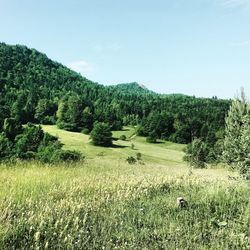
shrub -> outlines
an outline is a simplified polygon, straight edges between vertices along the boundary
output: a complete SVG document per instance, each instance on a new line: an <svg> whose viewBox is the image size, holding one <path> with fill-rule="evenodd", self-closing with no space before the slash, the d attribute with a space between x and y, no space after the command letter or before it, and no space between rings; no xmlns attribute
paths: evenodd
<svg viewBox="0 0 250 250"><path fill-rule="evenodd" d="M80 152L73 150L62 150L58 151L56 156L58 161L78 161L82 159L83 159L83 158Z"/></svg>
<svg viewBox="0 0 250 250"><path fill-rule="evenodd" d="M88 128L84 128L81 132L84 134L89 135L90 131Z"/></svg>
<svg viewBox="0 0 250 250"><path fill-rule="evenodd" d="M51 142L44 142L39 146L37 154L37 158L41 161L45 163L52 163L58 161L57 158L58 158L57 156L62 149L61 148L61 144L57 141L53 142L55 143ZM46 139L43 140L46 141Z"/></svg>
<svg viewBox="0 0 250 250"><path fill-rule="evenodd" d="M51 144L55 144L56 142L57 146L57 147L61 148L62 146L62 142L61 144L58 140L58 137L52 135L46 132L46 134L45 132L42 140L41 143L41 145L46 146L50 145Z"/></svg>
<svg viewBox="0 0 250 250"><path fill-rule="evenodd" d="M139 151L136 155L136 158L139 162L142 158L142 155Z"/></svg>
<svg viewBox="0 0 250 250"><path fill-rule="evenodd" d="M156 143L157 141L157 135L154 133L150 133L148 137L146 139L147 142L150 143Z"/></svg>
<svg viewBox="0 0 250 250"><path fill-rule="evenodd" d="M91 136L92 141L94 145L99 146L106 146L104 147L111 146L112 144L112 133L109 125L105 123L100 123L98 122L94 124L94 127L92 131L90 136Z"/></svg>
<svg viewBox="0 0 250 250"><path fill-rule="evenodd" d="M124 141L128 140L127 139L126 135L121 135L119 139Z"/></svg>
<svg viewBox="0 0 250 250"><path fill-rule="evenodd" d="M9 140L14 141L16 136L21 133L22 133L22 127L20 123L16 120L13 118L6 118L4 121L3 130L6 136Z"/></svg>
<svg viewBox="0 0 250 250"><path fill-rule="evenodd" d="M188 144L185 150L184 150L186 154L184 157L184 160L190 163L191 166L199 168L203 168L206 166L205 164L207 152L207 147L205 143L202 140L198 139L194 139L192 143Z"/></svg>
<svg viewBox="0 0 250 250"><path fill-rule="evenodd" d="M130 156L125 160L130 164L135 164L137 160L135 160L137 159L132 156Z"/></svg>
<svg viewBox="0 0 250 250"><path fill-rule="evenodd" d="M8 139L4 133L1 133L0 136L0 159L5 159L11 157L13 154L13 143Z"/></svg>
<svg viewBox="0 0 250 250"><path fill-rule="evenodd" d="M24 130L23 134L18 135L16 138L16 150L18 157L23 158L27 158L27 156L31 156L31 154L25 154L28 152L37 152L38 148L39 147L41 142L44 137L44 133L41 127L42 126L36 126L32 124L28 124L28 125Z"/></svg>

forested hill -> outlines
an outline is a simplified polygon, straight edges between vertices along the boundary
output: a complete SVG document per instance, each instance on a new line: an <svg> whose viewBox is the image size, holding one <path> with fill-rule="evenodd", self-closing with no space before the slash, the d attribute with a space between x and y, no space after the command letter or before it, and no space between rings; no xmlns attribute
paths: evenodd
<svg viewBox="0 0 250 250"><path fill-rule="evenodd" d="M157 94L136 83L120 84L113 86L104 86L89 80L59 63L52 61L45 55L33 49L18 45L12 46L0 43L0 126L1 128L6 117L12 117L23 123L30 122L56 124L61 128L77 131L83 130L86 132L91 130L95 121L107 122L114 129L119 129L124 125L138 125L138 134L148 136L152 138L162 138L181 143L187 143L196 137L202 138L213 144L223 135L225 116L231 101L214 98L198 98L182 95L163 95Z"/></svg>

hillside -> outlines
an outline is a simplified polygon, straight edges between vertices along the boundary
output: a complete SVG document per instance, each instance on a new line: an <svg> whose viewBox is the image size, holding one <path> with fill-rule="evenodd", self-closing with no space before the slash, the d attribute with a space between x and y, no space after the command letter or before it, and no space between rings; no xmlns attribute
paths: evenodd
<svg viewBox="0 0 250 250"><path fill-rule="evenodd" d="M44 124L56 124L60 128L75 132L84 131L88 134L92 129L95 122L104 122L109 124L112 130L120 130L123 126L138 125L137 135L149 137L153 140L160 139L167 140L178 143L189 143L195 138L201 138L207 144L207 161L215 161L220 149L213 150L215 143L223 138L225 119L231 101L214 98L198 98L177 94L163 95L155 93L136 83L120 84L112 86L104 86L87 79L59 63L53 61L43 54L34 49L30 49L25 46L16 45L12 46L0 42L0 132L5 118L11 117L23 124L30 122Z"/></svg>
<svg viewBox="0 0 250 250"><path fill-rule="evenodd" d="M113 86L105 86L92 82L35 50L22 46L12 46L0 44L0 209L3 213L0 217L0 249L174 249L249 249L249 184L239 178L239 173L229 171L226 166L208 164L206 168L192 168L183 161L185 144L199 138L202 143L202 159L209 163L216 163L221 155L224 137L225 117L231 101L206 98L198 98L177 94L162 95L155 93L136 83L120 84ZM91 143L90 132L94 126L105 123L113 137L113 143L105 147L95 146ZM177 197L183 197L187 201L184 207L176 205Z"/></svg>

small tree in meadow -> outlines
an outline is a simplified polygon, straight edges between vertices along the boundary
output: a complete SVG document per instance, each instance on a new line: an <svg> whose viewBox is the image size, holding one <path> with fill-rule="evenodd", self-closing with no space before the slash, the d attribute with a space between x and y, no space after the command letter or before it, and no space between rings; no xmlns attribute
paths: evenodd
<svg viewBox="0 0 250 250"><path fill-rule="evenodd" d="M202 140L198 139L195 139L191 142L193 143L188 144L185 150L186 155L184 156L184 160L188 162L189 162L191 167L202 168L206 167L205 166L206 158L206 149L207 151L206 145Z"/></svg>
<svg viewBox="0 0 250 250"><path fill-rule="evenodd" d="M112 133L109 125L105 123L98 122L94 124L94 127L90 135L91 138L94 145L98 146L102 146L107 147L112 145Z"/></svg>

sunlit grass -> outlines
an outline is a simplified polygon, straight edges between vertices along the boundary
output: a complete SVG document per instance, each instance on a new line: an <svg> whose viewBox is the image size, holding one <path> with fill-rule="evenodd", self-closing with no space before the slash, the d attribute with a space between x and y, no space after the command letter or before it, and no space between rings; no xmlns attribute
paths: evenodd
<svg viewBox="0 0 250 250"><path fill-rule="evenodd" d="M105 158L114 159L120 158L125 159L129 156L135 156L139 151L143 156L145 161L156 163L165 164L169 163L178 164L183 163L182 158L184 154L182 151L185 145L182 145L169 142L161 141L159 139L158 143L154 144L147 143L145 138L141 137L135 136L135 128L131 127L125 127L123 131L113 131L113 137L118 139L122 134L126 135L128 139L127 141L117 140L114 141L114 147L105 148L101 147L97 147L92 145L89 136L84 134L80 133L71 132L58 129L56 126L47 125L43 125L43 130L51 134L59 137L60 141L64 144L64 149L77 150L84 154L88 158L94 158L97 156L101 155ZM134 144L135 148L133 150L130 146Z"/></svg>
<svg viewBox="0 0 250 250"><path fill-rule="evenodd" d="M45 165L38 162L30 162L4 163L0 164L0 249L176 249L248 249L250 245L250 205L249 196L250 190L249 183L237 179L229 179L228 176L238 176L232 172L221 166L193 170L191 175L187 166L182 160L184 146L168 142L149 144L141 137L135 137L131 140L135 145L135 150L130 147L131 141L115 141L115 145L121 145L129 147L98 148L90 144L88 136L78 133L73 133L60 130L53 126L44 126L45 130L59 137L67 149L78 149L87 156L84 161L73 164L62 163L57 165ZM142 152L142 162L131 165L126 162L126 156ZM176 198L181 196L188 201L189 206L182 210L176 207ZM128 132L133 133L132 127ZM123 132L116 132L116 136Z"/></svg>

